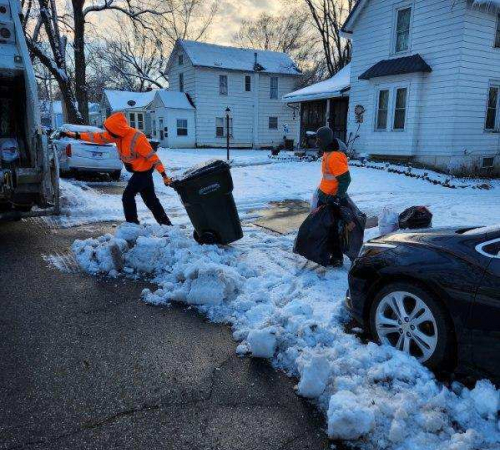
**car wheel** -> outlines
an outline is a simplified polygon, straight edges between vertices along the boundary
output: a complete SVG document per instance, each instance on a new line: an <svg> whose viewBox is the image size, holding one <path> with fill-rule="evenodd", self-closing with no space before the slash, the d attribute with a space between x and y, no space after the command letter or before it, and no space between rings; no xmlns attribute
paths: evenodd
<svg viewBox="0 0 500 450"><path fill-rule="evenodd" d="M110 172L110 176L111 180L115 181L119 181L120 179L121 174L121 170L117 170L111 173Z"/></svg>
<svg viewBox="0 0 500 450"><path fill-rule="evenodd" d="M394 347L409 354L430 368L446 368L451 363L454 350L454 339L452 323L443 305L434 299L427 291L416 285L408 283L394 283L383 288L376 296L370 310L370 329L375 340L382 344Z"/></svg>

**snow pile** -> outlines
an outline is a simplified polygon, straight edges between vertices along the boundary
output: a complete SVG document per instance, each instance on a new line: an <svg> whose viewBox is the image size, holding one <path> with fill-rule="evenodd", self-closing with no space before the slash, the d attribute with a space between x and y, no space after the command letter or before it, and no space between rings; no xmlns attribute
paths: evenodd
<svg viewBox="0 0 500 450"><path fill-rule="evenodd" d="M157 291L144 290L144 301L154 304L167 304L171 301L180 301L197 307L212 320L232 324L234 338L239 342L237 353L273 359L273 364L299 379L298 393L314 400L327 415L329 436L335 439L360 440L357 444L367 449L446 450L498 449L500 445L499 393L489 381L480 381L472 391L455 382L451 389L441 386L429 371L412 358L391 348L380 347L372 343L366 345L343 329L348 318L343 303L347 283L345 270L308 269L302 258L292 254L293 237L277 237L246 229L246 238L238 242L238 248L196 245L185 230L176 227L142 226L123 224L115 234L73 243L73 251L80 266L90 273L149 278L158 285Z"/></svg>

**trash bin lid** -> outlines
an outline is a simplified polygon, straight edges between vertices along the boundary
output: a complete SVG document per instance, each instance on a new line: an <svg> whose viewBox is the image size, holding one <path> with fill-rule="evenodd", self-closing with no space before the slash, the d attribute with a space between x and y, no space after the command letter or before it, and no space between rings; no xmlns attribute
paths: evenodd
<svg viewBox="0 0 500 450"><path fill-rule="evenodd" d="M175 179L176 182L183 182L188 181L204 176L208 175L212 175L218 172L227 171L230 169L229 164L224 161L220 160L208 160L189 169L181 176Z"/></svg>

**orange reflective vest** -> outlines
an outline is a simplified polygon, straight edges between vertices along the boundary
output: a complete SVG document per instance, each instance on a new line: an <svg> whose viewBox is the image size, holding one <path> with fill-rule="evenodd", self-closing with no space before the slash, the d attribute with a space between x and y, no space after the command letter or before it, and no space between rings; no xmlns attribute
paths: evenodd
<svg viewBox="0 0 500 450"><path fill-rule="evenodd" d="M79 133L82 140L99 144L115 143L117 148L120 159L134 172L142 172L147 171L154 167L161 174L165 173L164 167L155 151L152 148L148 140L144 134L138 130L129 126L124 114L119 112L111 115L103 124L106 131L102 132L91 132ZM67 133L71 136L75 133Z"/></svg>
<svg viewBox="0 0 500 450"><path fill-rule="evenodd" d="M349 171L347 156L343 152L337 151L324 153L322 160L322 179L319 188L325 195L336 195L338 191L338 184L337 177L342 175Z"/></svg>

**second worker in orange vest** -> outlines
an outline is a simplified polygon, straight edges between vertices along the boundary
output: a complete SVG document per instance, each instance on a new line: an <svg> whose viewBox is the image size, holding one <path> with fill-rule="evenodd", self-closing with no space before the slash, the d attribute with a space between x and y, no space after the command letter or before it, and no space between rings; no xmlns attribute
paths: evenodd
<svg viewBox="0 0 500 450"><path fill-rule="evenodd" d="M317 132L317 144L319 148L323 153L322 164L322 178L317 192L318 202L317 206L326 205L330 205L332 209L337 217L337 221L340 220L340 207L345 204L345 199L351 180L348 163L347 155L341 151L339 141L335 138L332 130L328 127L321 127ZM343 266L343 254L341 248L338 223L330 230L331 266L338 267Z"/></svg>
<svg viewBox="0 0 500 450"><path fill-rule="evenodd" d="M133 173L123 194L122 198L126 222L139 223L135 196L139 193L147 207L151 210L157 222L162 225L172 225L155 193L152 174L155 169L159 172L163 179L165 185L170 185L171 180L166 174L163 164L143 133L129 125L124 114L118 111L106 119L103 125L106 131L102 132L88 132L84 133L64 132L61 135L99 144L112 143L116 144L119 155L125 166L126 170Z"/></svg>

